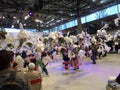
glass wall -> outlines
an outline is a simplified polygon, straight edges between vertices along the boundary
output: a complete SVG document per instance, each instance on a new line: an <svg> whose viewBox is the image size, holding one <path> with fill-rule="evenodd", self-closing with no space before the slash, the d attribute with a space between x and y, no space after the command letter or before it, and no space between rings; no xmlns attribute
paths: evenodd
<svg viewBox="0 0 120 90"><path fill-rule="evenodd" d="M81 19L81 22L82 24L85 23L96 20L102 18L116 14L120 12L120 4L116 5L115 5L102 10L96 12L83 17L82 18L87 18L83 20L84 19Z"/></svg>
<svg viewBox="0 0 120 90"><path fill-rule="evenodd" d="M96 20L102 18L116 14L120 13L120 4L116 5L115 5L107 8L93 13L85 16L81 17L81 22L82 24ZM56 30L54 31L58 30L56 31L62 30L73 27L78 25L77 22L77 20L72 20L74 21L69 21L71 22L66 23L54 28L52 28L53 31Z"/></svg>
<svg viewBox="0 0 120 90"><path fill-rule="evenodd" d="M54 31L58 31L62 30L76 26L77 26L77 20L72 20L74 21L71 21L67 23L61 25L52 29Z"/></svg>

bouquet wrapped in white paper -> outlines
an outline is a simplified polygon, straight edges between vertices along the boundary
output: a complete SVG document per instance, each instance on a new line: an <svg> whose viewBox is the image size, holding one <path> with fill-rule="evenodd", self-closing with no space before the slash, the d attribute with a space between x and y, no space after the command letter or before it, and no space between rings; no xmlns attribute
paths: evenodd
<svg viewBox="0 0 120 90"><path fill-rule="evenodd" d="M78 34L77 36L79 36L77 37L83 39L84 38L82 34Z"/></svg>
<svg viewBox="0 0 120 90"><path fill-rule="evenodd" d="M71 35L73 36L68 37L73 40L74 44L75 43L78 41L77 36L75 36Z"/></svg>
<svg viewBox="0 0 120 90"><path fill-rule="evenodd" d="M102 35L106 35L107 34L106 30L102 29L104 30L101 31Z"/></svg>
<svg viewBox="0 0 120 90"><path fill-rule="evenodd" d="M25 30L21 30L18 34L17 37L20 39L26 39L30 37L30 36L29 32Z"/></svg>
<svg viewBox="0 0 120 90"><path fill-rule="evenodd" d="M36 46L37 53L39 51L44 51L45 47L44 43L41 41L39 41Z"/></svg>
<svg viewBox="0 0 120 90"><path fill-rule="evenodd" d="M65 39L66 43L70 43L73 44L73 40L72 39L68 37L64 37L64 41Z"/></svg>
<svg viewBox="0 0 120 90"><path fill-rule="evenodd" d="M49 32L48 38L52 38L54 41L57 37L56 36L56 32L51 32L50 34Z"/></svg>
<svg viewBox="0 0 120 90"><path fill-rule="evenodd" d="M7 35L5 35L6 37L7 42L9 43L13 43L13 41L14 41L12 37L7 33Z"/></svg>

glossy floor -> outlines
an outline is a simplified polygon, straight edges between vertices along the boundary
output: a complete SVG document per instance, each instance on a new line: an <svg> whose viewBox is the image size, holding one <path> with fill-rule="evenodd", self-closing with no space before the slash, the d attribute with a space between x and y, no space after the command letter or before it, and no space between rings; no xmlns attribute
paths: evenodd
<svg viewBox="0 0 120 90"><path fill-rule="evenodd" d="M97 60L97 64L91 64L91 60L87 58L85 58L85 59L82 66L80 66L80 70L78 70L76 71L71 68L68 70L64 70L62 66L62 62L60 61L55 62L53 63L49 63L48 67L47 67L49 71L49 77L43 76L43 83L42 81L43 86L43 90L106 90L105 87L110 76L117 76L120 72L120 54L109 54L108 56L101 59L102 60Z"/></svg>

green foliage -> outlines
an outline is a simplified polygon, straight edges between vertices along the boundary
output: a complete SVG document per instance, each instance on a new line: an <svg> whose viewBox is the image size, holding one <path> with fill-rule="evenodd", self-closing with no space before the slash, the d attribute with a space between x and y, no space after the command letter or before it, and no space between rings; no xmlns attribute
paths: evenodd
<svg viewBox="0 0 120 90"><path fill-rule="evenodd" d="M65 48L61 48L61 51L60 51L62 54L66 52L66 49Z"/></svg>
<svg viewBox="0 0 120 90"><path fill-rule="evenodd" d="M49 41L46 37L43 41L45 44Z"/></svg>
<svg viewBox="0 0 120 90"><path fill-rule="evenodd" d="M9 44L8 42L7 47L15 47L10 43Z"/></svg>
<svg viewBox="0 0 120 90"><path fill-rule="evenodd" d="M30 47L32 47L34 45L30 42L25 43Z"/></svg>
<svg viewBox="0 0 120 90"><path fill-rule="evenodd" d="M6 39L6 36L4 36L8 33L6 32L4 32L6 31L2 28L0 30L0 38L2 39Z"/></svg>
<svg viewBox="0 0 120 90"><path fill-rule="evenodd" d="M65 41L63 37L59 37L61 38L58 38L58 42L61 46L62 43L65 43Z"/></svg>
<svg viewBox="0 0 120 90"><path fill-rule="evenodd" d="M20 39L19 42L19 46L20 48L25 41L26 41L26 38L22 39Z"/></svg>

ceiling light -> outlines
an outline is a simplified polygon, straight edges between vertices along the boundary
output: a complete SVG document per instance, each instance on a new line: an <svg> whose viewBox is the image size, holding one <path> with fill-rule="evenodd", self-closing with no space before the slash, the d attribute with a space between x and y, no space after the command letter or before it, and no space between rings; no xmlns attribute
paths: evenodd
<svg viewBox="0 0 120 90"><path fill-rule="evenodd" d="M46 24L50 23L49 20Z"/></svg>
<svg viewBox="0 0 120 90"><path fill-rule="evenodd" d="M57 11L62 14L64 12L62 11Z"/></svg>
<svg viewBox="0 0 120 90"><path fill-rule="evenodd" d="M13 18L15 19L17 17L14 16Z"/></svg>
<svg viewBox="0 0 120 90"><path fill-rule="evenodd" d="M74 16L76 14L70 14L70 16Z"/></svg>
<svg viewBox="0 0 120 90"><path fill-rule="evenodd" d="M97 0L92 0L94 2Z"/></svg>
<svg viewBox="0 0 120 90"><path fill-rule="evenodd" d="M107 1L108 0L101 0L100 3L103 3Z"/></svg>
<svg viewBox="0 0 120 90"><path fill-rule="evenodd" d="M44 22L38 19L35 19L35 22L43 23Z"/></svg>
<svg viewBox="0 0 120 90"><path fill-rule="evenodd" d="M52 23L49 25L54 25Z"/></svg>
<svg viewBox="0 0 120 90"><path fill-rule="evenodd" d="M28 16L33 16L33 12L31 11L30 10L28 14L30 15Z"/></svg>
<svg viewBox="0 0 120 90"><path fill-rule="evenodd" d="M21 22L19 21L21 20L17 20L17 23Z"/></svg>
<svg viewBox="0 0 120 90"><path fill-rule="evenodd" d="M4 15L2 18L5 19Z"/></svg>
<svg viewBox="0 0 120 90"><path fill-rule="evenodd" d="M60 22L62 20L58 20L55 22Z"/></svg>
<svg viewBox="0 0 120 90"><path fill-rule="evenodd" d="M14 28L14 25L12 25L11 28Z"/></svg>
<svg viewBox="0 0 120 90"><path fill-rule="evenodd" d="M51 21L54 21L54 19L51 19Z"/></svg>
<svg viewBox="0 0 120 90"><path fill-rule="evenodd" d="M23 25L26 26L25 22Z"/></svg>
<svg viewBox="0 0 120 90"><path fill-rule="evenodd" d="M29 15L28 15L23 18L26 20L31 16Z"/></svg>

